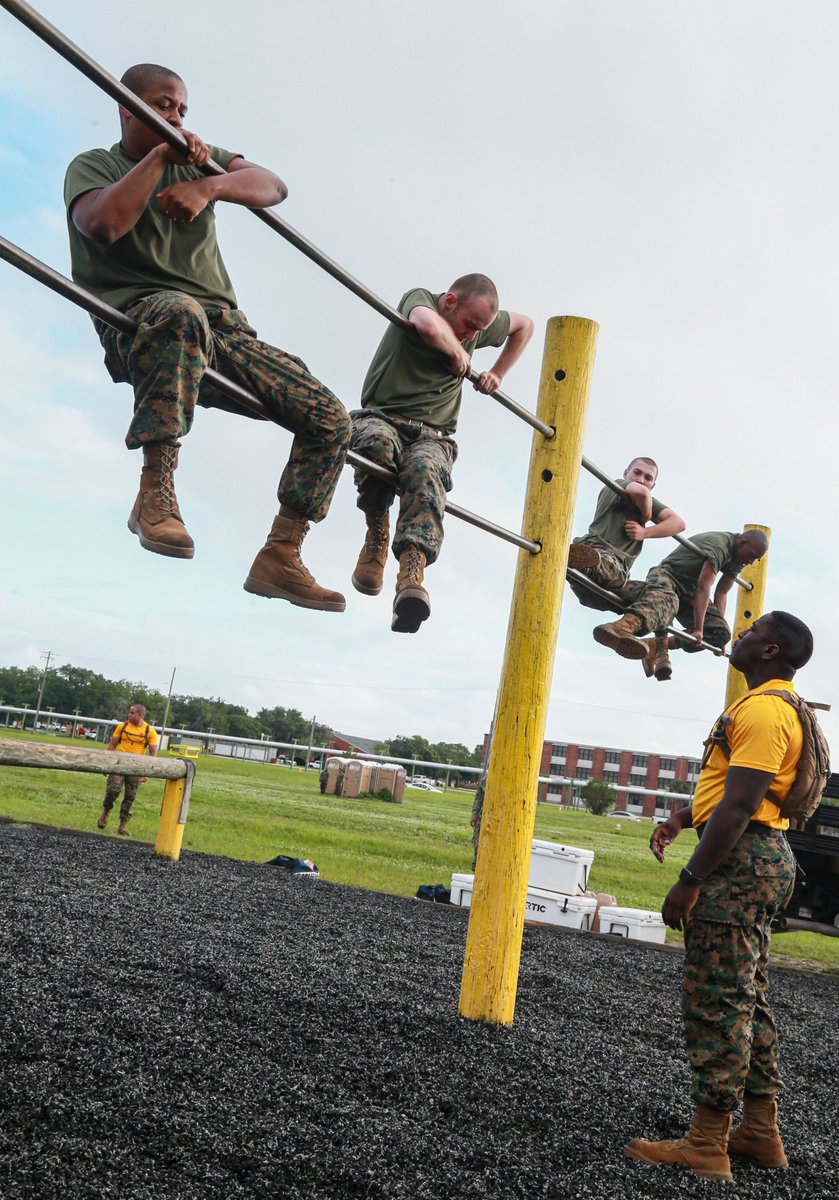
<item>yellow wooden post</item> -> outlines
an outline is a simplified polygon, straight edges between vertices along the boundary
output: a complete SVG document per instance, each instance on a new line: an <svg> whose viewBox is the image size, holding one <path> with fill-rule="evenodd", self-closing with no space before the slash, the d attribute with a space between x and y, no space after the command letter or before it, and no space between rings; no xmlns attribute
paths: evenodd
<svg viewBox="0 0 839 1200"><path fill-rule="evenodd" d="M737 586L738 596L737 611L733 628L732 645L742 630L749 627L754 621L764 613L765 596L769 549L763 558L744 568L740 573L743 579L752 584L751 592ZM741 672L729 665L727 675L725 707L733 703L748 691L747 681ZM755 524L746 524L745 530L757 529L763 531L769 539L772 531L766 526Z"/></svg>
<svg viewBox="0 0 839 1200"><path fill-rule="evenodd" d="M167 779L165 785L159 826L155 848L157 854L175 861L179 860L186 821L181 819L185 789L186 790L188 776L177 779Z"/></svg>
<svg viewBox="0 0 839 1200"><path fill-rule="evenodd" d="M598 327L594 321L576 317L554 317L547 324L537 415L556 429L556 436L548 441L540 432L534 433L522 533L543 546L539 554L520 550L487 777L477 866L467 938L459 1011L466 1017L510 1025L514 1015L540 766L582 452L583 438Z"/></svg>

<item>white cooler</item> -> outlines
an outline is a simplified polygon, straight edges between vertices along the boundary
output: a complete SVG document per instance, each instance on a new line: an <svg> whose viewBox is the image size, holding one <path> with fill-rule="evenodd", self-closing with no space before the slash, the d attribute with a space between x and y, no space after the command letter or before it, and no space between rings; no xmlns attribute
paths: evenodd
<svg viewBox="0 0 839 1200"><path fill-rule="evenodd" d="M582 930L590 930L597 907L597 898L566 895L530 886L528 890L525 913L525 922ZM453 874L452 879L450 897L451 904L466 907L470 907L474 885L474 874Z"/></svg>
<svg viewBox="0 0 839 1200"><path fill-rule="evenodd" d="M613 906L615 907L601 907L599 912L600 932L648 942L664 943L666 939L666 927L660 913L651 911Z"/></svg>
<svg viewBox="0 0 839 1200"><path fill-rule="evenodd" d="M529 881L529 886L576 896L586 891L588 886L588 879L594 857L593 851L535 839L532 844L532 854Z"/></svg>

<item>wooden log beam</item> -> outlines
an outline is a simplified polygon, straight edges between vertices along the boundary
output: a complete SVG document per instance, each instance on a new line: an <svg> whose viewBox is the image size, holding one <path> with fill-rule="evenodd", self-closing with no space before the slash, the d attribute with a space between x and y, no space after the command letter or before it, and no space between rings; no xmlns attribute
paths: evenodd
<svg viewBox="0 0 839 1200"><path fill-rule="evenodd" d="M8 739L0 739L0 765L76 771L102 774L139 775L144 777L171 780L183 779L187 773L187 764L183 759L163 758L82 747L69 747L46 743L38 743Z"/></svg>

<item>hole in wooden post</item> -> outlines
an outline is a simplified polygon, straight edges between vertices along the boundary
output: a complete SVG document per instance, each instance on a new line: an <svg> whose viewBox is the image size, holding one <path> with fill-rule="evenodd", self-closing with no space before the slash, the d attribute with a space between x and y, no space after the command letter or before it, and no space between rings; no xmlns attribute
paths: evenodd
<svg viewBox="0 0 839 1200"><path fill-rule="evenodd" d="M563 381L566 377L566 372L560 369L555 372L555 381Z"/></svg>
<svg viewBox="0 0 839 1200"><path fill-rule="evenodd" d="M751 619L752 614L750 610L744 610L744 617L747 619Z"/></svg>
<svg viewBox="0 0 839 1200"><path fill-rule="evenodd" d="M544 469L542 473L542 477L543 481L548 482L552 481L553 475L552 471L548 469Z"/></svg>

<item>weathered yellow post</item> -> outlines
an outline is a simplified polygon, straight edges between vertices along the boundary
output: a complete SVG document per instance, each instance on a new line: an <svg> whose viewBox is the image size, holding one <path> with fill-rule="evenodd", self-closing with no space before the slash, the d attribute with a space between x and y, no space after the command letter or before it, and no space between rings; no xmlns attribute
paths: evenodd
<svg viewBox="0 0 839 1200"><path fill-rule="evenodd" d="M189 760L183 760L187 769L185 776L178 779L167 779L165 785L155 850L158 855L177 861L180 855L188 811L192 780L195 773L195 764Z"/></svg>
<svg viewBox="0 0 839 1200"><path fill-rule="evenodd" d="M754 621L764 613L765 596L769 549L763 558L744 568L740 573L743 579L752 584L752 591L737 587L738 599L736 618L733 626L732 645L742 630L749 627ZM729 665L727 675L725 707L733 703L748 691L747 681L741 672ZM746 524L744 530L758 529L764 532L771 539L771 530L766 526L755 524Z"/></svg>
<svg viewBox="0 0 839 1200"><path fill-rule="evenodd" d="M557 431L552 439L534 433L522 534L542 545L540 554L520 550L490 757L460 999L460 1013L466 1017L510 1025L514 1015L541 757L581 460L583 439L598 327L594 321L576 317L554 317L547 325L537 416Z"/></svg>

